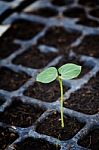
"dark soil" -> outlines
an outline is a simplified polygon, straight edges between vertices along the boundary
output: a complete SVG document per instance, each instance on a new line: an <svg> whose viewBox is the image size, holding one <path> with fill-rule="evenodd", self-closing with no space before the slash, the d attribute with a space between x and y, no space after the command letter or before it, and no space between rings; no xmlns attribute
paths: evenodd
<svg viewBox="0 0 99 150"><path fill-rule="evenodd" d="M67 55L65 56L64 54L64 56L55 67L58 69L58 68L67 63L72 63L82 66L82 70L80 74L77 78L81 78L82 77L92 69L92 67L88 66L85 65L84 62L81 62L78 56L78 58L76 57L67 57Z"/></svg>
<svg viewBox="0 0 99 150"><path fill-rule="evenodd" d="M14 142L18 137L19 136L15 133L11 131L7 128L0 127L0 150L5 150L6 149L8 145L12 144L12 142Z"/></svg>
<svg viewBox="0 0 99 150"><path fill-rule="evenodd" d="M90 55L88 56L97 57L98 59L99 55L99 36L97 35L92 35L90 36L86 36L82 42L79 46L74 48L74 51L79 54Z"/></svg>
<svg viewBox="0 0 99 150"><path fill-rule="evenodd" d="M10 106L6 108L4 112L0 113L0 121L11 125L22 127L27 127L32 125L40 116L44 111L45 110L43 110L35 105L36 106L32 105L34 106L27 104L25 104L18 100L18 98L15 98L15 99Z"/></svg>
<svg viewBox="0 0 99 150"><path fill-rule="evenodd" d="M28 40L32 38L44 28L44 25L40 23L33 22L33 23L29 21L27 21L23 19L19 19L15 21L11 26L3 35L0 39L0 59L2 59L8 56L12 53L16 51L20 46L18 44L14 44L13 42L15 39Z"/></svg>
<svg viewBox="0 0 99 150"><path fill-rule="evenodd" d="M97 9L92 9L94 10L90 11L90 15L94 16L95 17L99 18L99 8L95 8Z"/></svg>
<svg viewBox="0 0 99 150"><path fill-rule="evenodd" d="M15 146L15 150L59 150L60 149L58 145L55 146L46 141L39 139L34 139L31 137L29 138L27 138L21 142L16 145Z"/></svg>
<svg viewBox="0 0 99 150"><path fill-rule="evenodd" d="M0 89L11 91L16 90L19 88L21 87L19 86L22 86L29 78L30 77L23 73L16 73L13 71L7 68L3 67L1 68L0 69L0 80L1 78L0 83Z"/></svg>
<svg viewBox="0 0 99 150"><path fill-rule="evenodd" d="M88 135L87 135L82 139L78 142L78 144L86 148L93 150L99 150L99 129L95 129L90 132L89 133Z"/></svg>
<svg viewBox="0 0 99 150"><path fill-rule="evenodd" d="M2 36L1 38L0 36L0 59L2 59L8 56L12 53L16 51L16 50L20 48L21 47L17 44L13 43L13 37L12 36L14 35L7 35L5 32ZM10 32L10 34L11 34L11 33Z"/></svg>
<svg viewBox="0 0 99 150"><path fill-rule="evenodd" d="M20 64L24 66L33 68L38 69L45 67L47 65L48 65L49 62L54 59L57 55L57 53L52 52L44 53L40 52L40 50L35 46L33 46L30 48L25 52L17 57L13 60L13 63L18 64Z"/></svg>
<svg viewBox="0 0 99 150"><path fill-rule="evenodd" d="M84 85L83 88L74 93L72 93L70 98L64 102L64 106L71 109L87 114L91 115L95 114L99 112L99 99L98 101L99 97L99 72L96 77L97 78L93 78L87 83L89 84Z"/></svg>
<svg viewBox="0 0 99 150"><path fill-rule="evenodd" d="M99 27L99 22L88 18L86 17L84 18L83 18L76 22L76 23L84 26L95 27Z"/></svg>
<svg viewBox="0 0 99 150"><path fill-rule="evenodd" d="M60 119L60 114L59 114L55 112L56 113L54 113L45 119L42 123L38 125L36 130L38 133L45 134L49 136L51 136L61 140L68 140L72 138L82 127L83 129L84 124L79 122L74 118L64 117L64 121L65 127L63 128L61 127L61 123L59 119Z"/></svg>
<svg viewBox="0 0 99 150"><path fill-rule="evenodd" d="M58 15L58 11L54 9L47 7L43 8L42 8L32 11L33 12L29 12L29 14L38 15L38 16L47 17L48 18L49 17L53 17Z"/></svg>
<svg viewBox="0 0 99 150"><path fill-rule="evenodd" d="M52 4L58 6L63 6L71 4L73 1L74 0L52 0Z"/></svg>
<svg viewBox="0 0 99 150"><path fill-rule="evenodd" d="M94 7L98 5L99 5L99 1L97 0L93 0L95 1L91 0L85 0L87 1L83 0L79 0L79 4L86 6Z"/></svg>
<svg viewBox="0 0 99 150"><path fill-rule="evenodd" d="M40 23L32 22L22 19L17 19L17 20L13 22L12 26L8 29L4 35L8 37L10 36L15 39L15 38L23 40L28 40L32 38L44 28L44 25Z"/></svg>
<svg viewBox="0 0 99 150"><path fill-rule="evenodd" d="M53 82L48 84L38 83L36 82L26 90L24 94L27 96L32 97L38 99L42 101L49 102L53 102L57 100L60 96L60 90L59 83L55 81ZM66 92L69 88L64 86L64 92Z"/></svg>
<svg viewBox="0 0 99 150"><path fill-rule="evenodd" d="M63 14L67 17L76 18L85 18L86 14L84 9L82 8L75 7L71 8L70 10L70 8L66 10L65 10Z"/></svg>
<svg viewBox="0 0 99 150"><path fill-rule="evenodd" d="M69 47L71 43L75 41L80 35L81 34L76 31L74 33L70 31L70 32L65 30L63 27L59 27L53 26L55 27L51 27L46 33L45 36L38 40L39 45L40 44L44 44L50 46L52 46L58 48L61 52L65 53L63 52L67 52L68 54L69 50L68 47Z"/></svg>

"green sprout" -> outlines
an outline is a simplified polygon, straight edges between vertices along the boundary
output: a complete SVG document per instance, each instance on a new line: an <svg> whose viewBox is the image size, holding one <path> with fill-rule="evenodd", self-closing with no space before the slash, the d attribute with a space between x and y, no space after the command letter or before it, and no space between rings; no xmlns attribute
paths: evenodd
<svg viewBox="0 0 99 150"><path fill-rule="evenodd" d="M64 99L63 90L63 80L68 80L72 79L76 77L80 74L81 70L81 66L75 64L70 63L62 65L59 69L57 69L54 67L50 67L46 69L37 75L36 81L43 83L49 83L57 79L59 81L60 89L60 93L61 95L60 100L60 104L61 120L61 125L62 129L64 126L63 111L63 103Z"/></svg>

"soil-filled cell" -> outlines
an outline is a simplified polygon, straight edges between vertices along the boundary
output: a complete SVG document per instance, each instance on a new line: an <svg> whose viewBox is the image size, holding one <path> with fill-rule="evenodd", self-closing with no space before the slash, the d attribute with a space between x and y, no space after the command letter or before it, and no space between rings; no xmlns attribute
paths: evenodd
<svg viewBox="0 0 99 150"><path fill-rule="evenodd" d="M94 16L95 17L99 18L99 8L95 8L97 9L94 9L90 11L90 15Z"/></svg>
<svg viewBox="0 0 99 150"><path fill-rule="evenodd" d="M67 17L74 18L84 18L86 14L83 8L73 7L73 8L65 10L63 14Z"/></svg>
<svg viewBox="0 0 99 150"><path fill-rule="evenodd" d="M60 96L60 90L59 83L55 81L53 82L48 84L38 83L36 82L26 90L24 94L27 96L32 97L38 99L42 101L49 102L53 102L57 100ZM66 92L69 88L65 86L64 87L64 92Z"/></svg>
<svg viewBox="0 0 99 150"><path fill-rule="evenodd" d="M39 117L39 116L45 111L43 110L35 105L36 106L32 105L34 106L31 105L22 103L22 102L15 98L15 99L10 106L6 108L4 112L0 113L0 121L11 125L23 127L27 127L32 125Z"/></svg>
<svg viewBox="0 0 99 150"><path fill-rule="evenodd" d="M32 38L44 28L44 25L40 23L28 21L23 19L19 19L15 21L14 21L9 29L5 32L5 36L8 37L10 36L11 37L15 39L15 38L23 40L27 40Z"/></svg>
<svg viewBox="0 0 99 150"><path fill-rule="evenodd" d="M61 127L60 116L61 115L55 112L51 115L50 115L47 117L45 119L42 123L38 125L36 131L39 133L44 134L50 136L51 136L60 140L68 140L72 138L84 125L83 123L77 122L79 121L74 118L72 118L64 116L64 126L65 124L64 128Z"/></svg>
<svg viewBox="0 0 99 150"><path fill-rule="evenodd" d="M77 24L90 27L99 27L99 22L95 20L90 19L86 17L84 18L83 18L76 22Z"/></svg>
<svg viewBox="0 0 99 150"><path fill-rule="evenodd" d="M62 27L58 27L54 26L54 27L49 28L46 33L45 36L44 36L38 40L39 45L40 44L44 44L50 46L56 47L58 49L63 52L66 52L66 50L68 54L69 49L68 51L68 46L69 48L70 44L74 42L77 38L78 37L80 36L80 32L79 34L76 30L75 32L67 31Z"/></svg>
<svg viewBox="0 0 99 150"><path fill-rule="evenodd" d="M12 143L18 138L18 135L10 130L8 129L10 128L6 128L0 127L0 150L4 150Z"/></svg>
<svg viewBox="0 0 99 150"><path fill-rule="evenodd" d="M47 65L48 65L49 62L54 59L57 55L57 53L52 52L44 53L40 52L40 50L36 47L33 46L30 48L25 52L17 57L13 60L13 63L18 64L20 64L24 66L29 67L36 69L39 69L45 67Z"/></svg>
<svg viewBox="0 0 99 150"><path fill-rule="evenodd" d="M59 6L63 6L72 4L73 2L73 0L53 0L51 1L53 5Z"/></svg>
<svg viewBox="0 0 99 150"><path fill-rule="evenodd" d="M88 83L89 84L86 84L80 89L74 93L72 93L69 99L65 100L64 105L66 107L77 111L80 112L91 115L98 113L99 113L99 74L98 72L97 76L91 79L90 80Z"/></svg>
<svg viewBox="0 0 99 150"><path fill-rule="evenodd" d="M58 11L54 9L47 7L43 8L37 9L36 10L29 12L29 14L38 15L38 16L47 17L53 17L58 15Z"/></svg>
<svg viewBox="0 0 99 150"><path fill-rule="evenodd" d="M94 57L95 57L99 58L99 36L97 35L89 35L91 36L86 36L78 47L75 47L74 50L76 53L87 55Z"/></svg>
<svg viewBox="0 0 99 150"><path fill-rule="evenodd" d="M93 7L94 7L98 5L99 5L99 1L97 0L92 1L94 0L85 0L87 1L83 0L79 0L79 4L86 6Z"/></svg>
<svg viewBox="0 0 99 150"><path fill-rule="evenodd" d="M67 55L64 55L64 56L55 67L58 69L60 67L65 64L69 63L73 63L81 66L82 68L81 72L79 76L76 78L80 78L87 74L92 68L92 67L85 64L84 62L80 61L80 58L78 57L67 57Z"/></svg>
<svg viewBox="0 0 99 150"><path fill-rule="evenodd" d="M87 134L84 138L79 141L78 142L79 145L92 150L99 150L99 129L95 129L91 131L90 130L89 134Z"/></svg>
<svg viewBox="0 0 99 150"><path fill-rule="evenodd" d="M19 88L29 79L29 76L25 75L27 74L21 73L17 73L7 68L3 67L1 68L0 69L0 89L6 90L9 91L17 90Z"/></svg>
<svg viewBox="0 0 99 150"><path fill-rule="evenodd" d="M30 138L27 138L21 142L15 145L15 150L60 150L59 146L57 145L53 145L50 143L41 139L33 139L32 137L28 137Z"/></svg>
<svg viewBox="0 0 99 150"><path fill-rule="evenodd" d="M11 54L15 52L16 50L20 48L20 45L13 43L13 35L9 35L5 34L8 32L6 31L2 36L1 38L0 36L0 59L2 59L7 57ZM11 34L11 33L10 32L10 34Z"/></svg>

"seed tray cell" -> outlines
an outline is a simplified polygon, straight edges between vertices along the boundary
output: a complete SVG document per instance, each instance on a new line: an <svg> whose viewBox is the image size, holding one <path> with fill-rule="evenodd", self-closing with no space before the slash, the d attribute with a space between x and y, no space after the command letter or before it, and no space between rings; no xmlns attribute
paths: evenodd
<svg viewBox="0 0 99 150"><path fill-rule="evenodd" d="M34 139L31 137L25 139L21 142L16 144L15 147L16 150L24 150L22 149L27 150L40 150L40 149L44 150L48 149L46 150L60 150L59 146L57 145L55 145L55 146L46 141L45 141L41 139Z"/></svg>
<svg viewBox="0 0 99 150"><path fill-rule="evenodd" d="M99 83L99 72L96 77L92 78L88 83L89 84L87 84L82 87L83 88L79 90L74 93L72 93L70 99L69 99L64 102L64 106L66 107L77 111L80 112L91 115L95 114L99 112L99 100L98 102L99 94L99 85L98 87Z"/></svg>
<svg viewBox="0 0 99 150"><path fill-rule="evenodd" d="M82 139L78 142L78 144L86 148L94 150L98 150L99 148L99 129L94 129L92 130Z"/></svg>
<svg viewBox="0 0 99 150"><path fill-rule="evenodd" d="M89 36L85 36L85 37L80 44L81 45L79 45L73 49L76 53L82 54L94 57L99 58L99 53L98 48L99 44L98 43L99 39L99 35L87 35Z"/></svg>
<svg viewBox="0 0 99 150"><path fill-rule="evenodd" d="M51 115L47 116L43 122L37 126L37 127L36 131L42 134L43 134L54 137L61 140L68 140L72 138L82 127L83 129L84 124L79 122L74 118L72 118L65 116L64 118L64 122L65 126L62 130L60 120L60 114L59 114L56 112L55 112Z"/></svg>
<svg viewBox="0 0 99 150"><path fill-rule="evenodd" d="M86 14L84 9L82 8L77 7L73 7L73 8L65 10L63 13L66 17L75 18L85 18Z"/></svg>
<svg viewBox="0 0 99 150"><path fill-rule="evenodd" d="M56 53L54 52L43 53L41 52L40 51L37 47L38 46L31 46L30 48L20 55L17 56L13 61L14 64L20 65L20 64L24 66L29 67L36 69L39 69L44 67L48 65L48 63L52 61L56 56L57 58L57 51Z"/></svg>
<svg viewBox="0 0 99 150"><path fill-rule="evenodd" d="M61 51L59 52L65 52L63 53L67 52L68 54L68 46L70 46L70 44L74 42L80 35L80 33L75 31L73 34L71 31L67 31L62 27L57 27L55 26L50 28L49 29L46 33L45 36L38 40L38 44L44 44L46 45L55 47Z"/></svg>
<svg viewBox="0 0 99 150"><path fill-rule="evenodd" d="M36 106L34 106L27 104L22 103L18 98L14 98L14 100L10 106L6 108L4 112L2 113L0 113L0 121L13 126L26 127L31 126L36 120L36 119L45 111Z"/></svg>
<svg viewBox="0 0 99 150"><path fill-rule="evenodd" d="M18 138L18 135L12 131L10 131L12 130L8 128L0 127L0 148L1 150L5 150L7 147L8 146Z"/></svg>
<svg viewBox="0 0 99 150"><path fill-rule="evenodd" d="M31 97L41 100L41 101L52 102L56 101L60 96L60 94L59 83L55 81L55 82L50 83L52 84L43 84L35 82L34 84L27 89L24 93L25 95ZM64 93L69 89L68 85L66 88L64 85ZM36 92L37 91L39 92Z"/></svg>
<svg viewBox="0 0 99 150"><path fill-rule="evenodd" d="M16 73L13 71L5 67L1 67L0 70L0 78L3 80L0 80L0 89L6 90L9 91L13 91L19 89L17 88L21 88L19 87L24 84L29 78L29 76L23 73Z"/></svg>

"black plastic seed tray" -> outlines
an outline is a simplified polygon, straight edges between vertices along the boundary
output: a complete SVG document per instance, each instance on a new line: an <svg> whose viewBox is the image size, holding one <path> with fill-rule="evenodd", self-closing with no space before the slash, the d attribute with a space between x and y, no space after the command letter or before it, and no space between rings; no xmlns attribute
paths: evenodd
<svg viewBox="0 0 99 150"><path fill-rule="evenodd" d="M19 3L21 10L19 14L16 10L12 12L2 20L2 24L6 25L10 24L10 27L4 32L0 38L0 150L41 150L84 150L99 150L99 17L98 12L99 2L95 0L94 1L86 0L88 1L78 0L50 0L39 0L23 5ZM60 122L60 90L57 81L46 85L35 82L35 79L38 73L49 66L54 66L58 67L68 62L72 62L82 66L82 73L77 79L69 81L63 81L64 87L64 118L65 126L62 130ZM7 2L7 7L14 5L18 1L16 0L15 1Z"/></svg>

